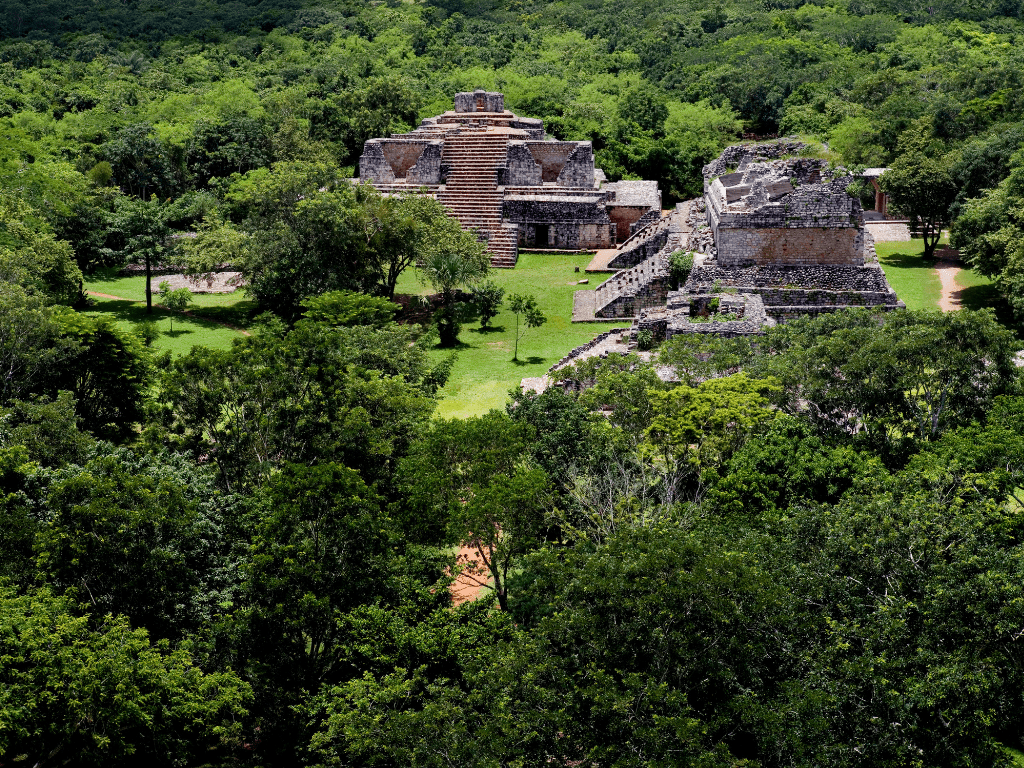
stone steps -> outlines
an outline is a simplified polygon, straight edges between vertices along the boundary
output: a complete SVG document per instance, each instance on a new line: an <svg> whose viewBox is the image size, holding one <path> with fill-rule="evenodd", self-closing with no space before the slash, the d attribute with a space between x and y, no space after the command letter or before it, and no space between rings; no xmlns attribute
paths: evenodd
<svg viewBox="0 0 1024 768"><path fill-rule="evenodd" d="M509 268L515 265L518 253L516 230L508 230L502 223L503 196L497 189L498 168L504 167L507 156L508 135L489 133L484 129L464 128L447 134L441 162L449 168L444 189L438 191L437 198L461 224L463 228L479 230L486 240L492 267Z"/></svg>

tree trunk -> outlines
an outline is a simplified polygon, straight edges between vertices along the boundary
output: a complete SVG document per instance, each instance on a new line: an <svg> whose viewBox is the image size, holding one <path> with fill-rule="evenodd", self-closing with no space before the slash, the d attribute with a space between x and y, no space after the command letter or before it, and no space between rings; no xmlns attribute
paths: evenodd
<svg viewBox="0 0 1024 768"><path fill-rule="evenodd" d="M152 302L151 279L151 259L148 253L145 257L146 283L146 297L147 313L152 315Z"/></svg>

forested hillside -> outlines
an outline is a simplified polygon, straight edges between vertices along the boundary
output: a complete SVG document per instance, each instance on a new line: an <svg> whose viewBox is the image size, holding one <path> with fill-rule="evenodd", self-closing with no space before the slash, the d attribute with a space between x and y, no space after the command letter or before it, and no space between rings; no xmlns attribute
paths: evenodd
<svg viewBox="0 0 1024 768"><path fill-rule="evenodd" d="M0 765L506 767L547 766L1008 767L1024 738L1024 397L1015 357L1021 342L992 312L844 312L773 327L754 340L680 336L662 345L653 362L594 357L558 372L566 387L510 392L505 408L464 420L437 416L469 292L479 311L500 301L482 246L427 198L384 197L349 180L365 139L405 130L451 107L452 93L481 87L504 92L509 109L543 119L551 136L591 141L609 178L657 178L668 203L698 194L702 166L739 139L796 133L819 142L824 159L848 168L892 166L904 197L934 213L968 261L1024 313L1024 60L1020 0L956 3L636 0L357 2L0 2ZM209 315L238 331L232 343L155 352L153 322L130 325L92 307L83 281L127 267L150 273L171 264L204 274L230 263L247 279L245 308ZM473 551L487 587L476 601L452 600L460 549ZM437 298L421 307L398 289L414 269ZM515 296L526 328L532 296Z"/></svg>

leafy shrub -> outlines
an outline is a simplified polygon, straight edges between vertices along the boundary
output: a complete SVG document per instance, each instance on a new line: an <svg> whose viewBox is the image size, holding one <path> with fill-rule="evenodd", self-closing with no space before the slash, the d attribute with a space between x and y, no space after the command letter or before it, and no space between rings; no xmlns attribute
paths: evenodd
<svg viewBox="0 0 1024 768"><path fill-rule="evenodd" d="M642 329L637 334L637 348L642 351L647 351L653 348L654 344L654 340L653 333L648 329Z"/></svg>

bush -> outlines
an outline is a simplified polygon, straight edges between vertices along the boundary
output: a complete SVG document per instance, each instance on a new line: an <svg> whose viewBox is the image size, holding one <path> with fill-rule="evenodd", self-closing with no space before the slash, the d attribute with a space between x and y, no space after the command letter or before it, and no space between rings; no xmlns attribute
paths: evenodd
<svg viewBox="0 0 1024 768"><path fill-rule="evenodd" d="M653 348L654 344L654 337L652 331L648 329L643 329L637 332L637 348L642 351L647 351Z"/></svg>
<svg viewBox="0 0 1024 768"><path fill-rule="evenodd" d="M693 266L694 254L691 252L680 250L676 250L670 256L670 279L674 288L677 289L686 282Z"/></svg>
<svg viewBox="0 0 1024 768"><path fill-rule="evenodd" d="M474 300L479 312L481 328L488 328L491 320L495 317L502 304L505 291L490 280L480 285L474 292Z"/></svg>

